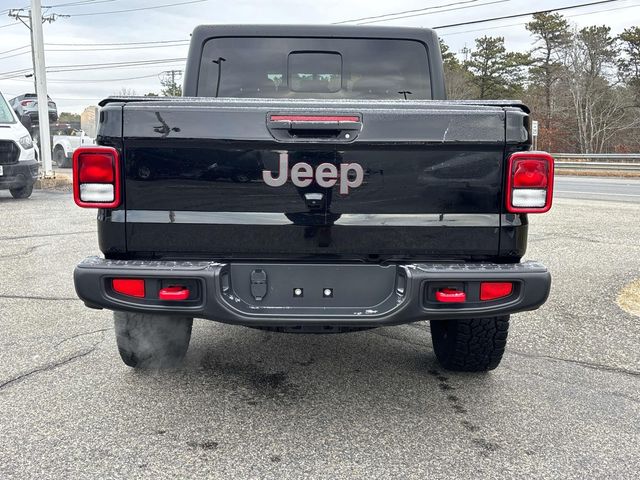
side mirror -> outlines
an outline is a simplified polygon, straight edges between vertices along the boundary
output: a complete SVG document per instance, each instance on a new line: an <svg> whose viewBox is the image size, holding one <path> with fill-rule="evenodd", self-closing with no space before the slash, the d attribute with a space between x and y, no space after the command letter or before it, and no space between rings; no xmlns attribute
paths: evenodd
<svg viewBox="0 0 640 480"><path fill-rule="evenodd" d="M32 116L25 114L21 116L20 121L21 123L26 129L30 131L32 127L32 122L31 117Z"/></svg>

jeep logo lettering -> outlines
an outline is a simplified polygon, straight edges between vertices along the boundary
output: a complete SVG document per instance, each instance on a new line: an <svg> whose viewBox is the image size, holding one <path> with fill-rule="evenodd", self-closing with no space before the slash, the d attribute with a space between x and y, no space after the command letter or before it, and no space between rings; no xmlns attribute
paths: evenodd
<svg viewBox="0 0 640 480"><path fill-rule="evenodd" d="M294 185L298 187L308 187L313 183L314 177L317 184L322 187L326 188L330 188L339 183L339 192L342 194L348 194L350 188L357 188L363 183L364 173L362 166L356 163L341 163L339 170L335 165L328 163L323 163L318 166L314 174L313 168L310 164L303 162L295 163L291 168L291 180ZM263 170L263 179L266 184L273 187L278 187L282 186L287 182L289 174L288 157L288 153L280 153L279 162L279 170L277 176L274 176L270 170Z"/></svg>

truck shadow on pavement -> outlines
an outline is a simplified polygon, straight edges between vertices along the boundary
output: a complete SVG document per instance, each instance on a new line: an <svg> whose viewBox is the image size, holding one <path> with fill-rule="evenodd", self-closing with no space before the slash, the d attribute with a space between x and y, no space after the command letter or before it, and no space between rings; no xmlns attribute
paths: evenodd
<svg viewBox="0 0 640 480"><path fill-rule="evenodd" d="M155 371L136 371L134 375L143 383L151 376L159 383L160 391L171 391L189 384L196 386L197 393L212 402L224 397L225 408L258 418L272 418L271 422L276 422L284 415L304 415L306 411L333 417L332 421L352 422L354 418L366 419L376 412L383 418L398 415L418 415L425 411L438 411L431 421L459 430L485 456L500 449L500 445L482 436L482 426L471 418L462 388L485 387L493 382L490 374L461 374L445 372L438 365L432 351L428 325L423 323L336 335L308 335L275 333L203 322L195 325L192 344L184 364L180 369L167 372ZM220 444L219 439L207 438L199 441L190 440L191 446Z"/></svg>

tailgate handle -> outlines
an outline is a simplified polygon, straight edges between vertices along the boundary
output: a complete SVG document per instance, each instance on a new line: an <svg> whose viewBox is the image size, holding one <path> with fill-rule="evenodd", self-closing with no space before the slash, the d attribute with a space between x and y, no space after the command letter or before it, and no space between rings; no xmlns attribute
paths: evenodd
<svg viewBox="0 0 640 480"><path fill-rule="evenodd" d="M267 114L267 128L275 139L281 141L308 141L312 140L315 142L328 141L351 142L357 137L362 128L362 120L360 115L311 115Z"/></svg>

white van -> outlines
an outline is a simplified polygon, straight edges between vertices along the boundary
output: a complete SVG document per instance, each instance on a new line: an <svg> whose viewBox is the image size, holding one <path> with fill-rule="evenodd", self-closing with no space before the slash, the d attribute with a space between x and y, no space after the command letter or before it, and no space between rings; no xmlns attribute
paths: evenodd
<svg viewBox="0 0 640 480"><path fill-rule="evenodd" d="M19 121L15 113L9 105L4 95L0 91L0 189L9 189L11 194L15 198L27 198L31 195L35 181L38 175L38 164L32 139L28 131Z"/></svg>

